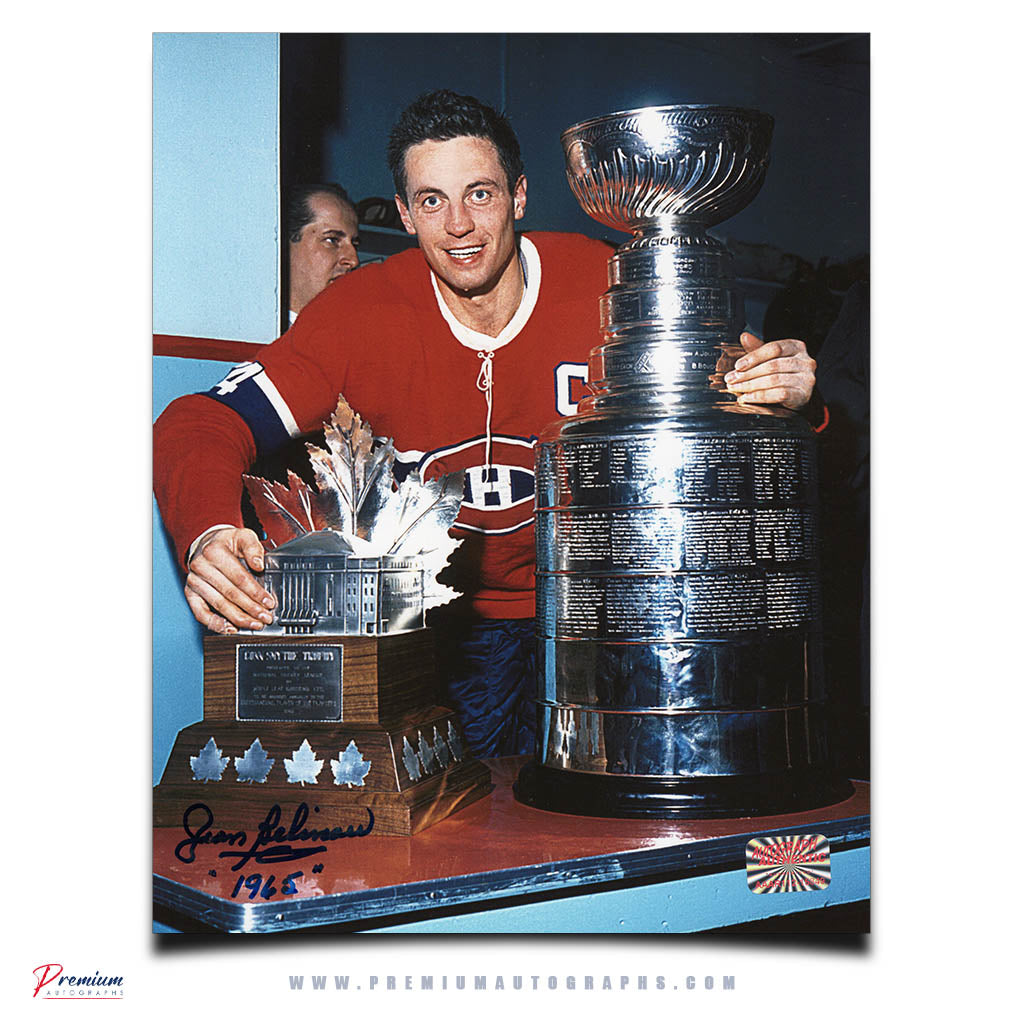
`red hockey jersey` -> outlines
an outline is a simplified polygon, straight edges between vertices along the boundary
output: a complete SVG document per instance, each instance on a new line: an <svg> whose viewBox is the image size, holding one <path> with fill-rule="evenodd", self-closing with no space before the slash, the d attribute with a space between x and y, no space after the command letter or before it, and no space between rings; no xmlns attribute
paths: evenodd
<svg viewBox="0 0 1024 1024"><path fill-rule="evenodd" d="M476 334L454 320L436 292L431 273L419 251L410 250L338 280L307 306L291 329L262 353L259 362L238 366L204 396L189 396L172 403L157 423L154 459L157 498L183 563L189 544L213 523L239 523L240 477L258 452L319 427L334 409L339 393L370 423L376 436L392 437L403 461L417 463L426 477L462 468L467 471L466 492L454 532L465 538L455 557L456 586L470 595L475 612L486 618L520 618L534 615L534 442L541 429L561 415L572 413L584 389L588 351L600 342L598 298L607 287L608 245L576 235L532 232L521 241L527 284L521 309L497 339ZM490 412L481 368L486 361L492 380Z"/></svg>

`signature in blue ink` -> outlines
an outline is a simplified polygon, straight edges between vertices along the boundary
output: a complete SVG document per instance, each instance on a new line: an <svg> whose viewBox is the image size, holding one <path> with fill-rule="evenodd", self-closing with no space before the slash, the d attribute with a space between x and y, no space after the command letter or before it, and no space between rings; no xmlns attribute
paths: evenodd
<svg viewBox="0 0 1024 1024"><path fill-rule="evenodd" d="M248 849L222 851L217 855L222 858L238 858L230 869L239 871L251 860L258 864L276 863L296 860L326 851L326 843L346 838L366 836L372 831L375 819L372 810L367 807L368 821L364 824L317 829L304 827L309 815L308 805L303 802L296 807L291 824L286 828L281 823L281 807L275 803L258 827L256 836ZM226 832L222 830L215 830L212 810L204 803L194 803L185 810L182 823L186 836L175 848L175 856L185 864L195 861L196 847L200 845L223 845L245 847L249 839L245 831ZM291 844L310 842L317 845L300 846Z"/></svg>

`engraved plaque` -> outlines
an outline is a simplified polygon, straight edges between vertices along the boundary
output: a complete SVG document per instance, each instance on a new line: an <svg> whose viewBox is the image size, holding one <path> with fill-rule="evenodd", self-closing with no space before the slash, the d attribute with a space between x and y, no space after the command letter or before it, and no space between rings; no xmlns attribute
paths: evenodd
<svg viewBox="0 0 1024 1024"><path fill-rule="evenodd" d="M591 384L596 380L630 377L657 376L661 371L661 364L671 359L673 364L684 363L690 372L701 372L709 376L714 373L718 362L718 357L694 347L688 348L678 346L665 357L656 351L637 354L626 349L620 351L613 348L606 348L601 352L602 372L595 378L591 378Z"/></svg>
<svg viewBox="0 0 1024 1024"><path fill-rule="evenodd" d="M809 503L816 491L815 459L811 440L798 437L720 437L687 435L668 430L651 436L618 437L561 443L539 454L537 480L539 506L626 504L677 501L724 506L781 502Z"/></svg>
<svg viewBox="0 0 1024 1024"><path fill-rule="evenodd" d="M294 645L284 644L239 644L236 651L236 714L239 721L314 722L342 721L343 647L339 644Z"/></svg>
<svg viewBox="0 0 1024 1024"><path fill-rule="evenodd" d="M543 636L590 638L637 639L727 638L737 634L783 630L805 626L820 614L820 599L816 575L810 572L736 573L702 573L659 575L632 574L597 576L569 574L538 577L537 600L538 624Z"/></svg>
<svg viewBox="0 0 1024 1024"><path fill-rule="evenodd" d="M634 327L639 324L658 324L678 318L701 318L715 320L732 320L736 315L731 292L715 288L693 288L683 289L662 287L657 289L634 289L628 292L609 293L602 297L600 310L602 330L613 331L627 325Z"/></svg>

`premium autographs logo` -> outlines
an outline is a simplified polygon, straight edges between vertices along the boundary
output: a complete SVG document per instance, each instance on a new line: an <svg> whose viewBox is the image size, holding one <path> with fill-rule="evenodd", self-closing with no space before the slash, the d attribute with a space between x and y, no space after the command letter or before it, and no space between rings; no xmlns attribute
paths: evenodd
<svg viewBox="0 0 1024 1024"><path fill-rule="evenodd" d="M252 859L257 865L293 861L325 851L327 843L346 838L367 836L373 830L374 816L370 808L365 808L368 818L365 824L316 829L304 827L309 816L309 806L304 802L299 804L288 827L281 825L281 807L275 803L258 827L257 833L250 845L247 833L243 830L228 832L215 828L212 810L204 803L193 803L184 812L182 823L186 836L175 848L175 856L184 863L195 861L196 847L202 845L226 845L240 848L218 852L220 858L236 858L230 869L239 871ZM313 845L292 845L306 842ZM319 808L314 807L314 813L319 813Z"/></svg>
<svg viewBox="0 0 1024 1024"><path fill-rule="evenodd" d="M97 971L90 975L66 975L62 964L48 963L35 968L32 972L36 979L33 998L37 997L43 989L43 998L123 999L123 977L104 975Z"/></svg>

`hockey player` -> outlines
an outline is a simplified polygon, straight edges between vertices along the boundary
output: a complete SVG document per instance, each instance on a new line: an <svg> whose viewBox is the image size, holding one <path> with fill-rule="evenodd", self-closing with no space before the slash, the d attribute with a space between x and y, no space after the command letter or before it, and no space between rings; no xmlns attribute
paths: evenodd
<svg viewBox="0 0 1024 1024"><path fill-rule="evenodd" d="M270 623L273 599L252 574L263 570L263 548L254 532L241 528L240 477L258 454L319 426L333 410L339 393L426 476L464 469L467 477L465 499L454 529L465 539L455 556L455 586L464 592L466 609L438 617L440 669L448 703L459 712L471 748L478 757L533 751L534 646L533 440L546 423L573 412L586 378L587 354L600 341L598 299L607 286L608 246L574 234L514 232L525 211L527 188L517 139L505 117L472 98L441 91L423 96L402 113L391 134L388 151L402 223L420 246L333 283L308 304L289 331L254 362L237 367L207 393L177 399L156 424L155 487L161 511L187 572L185 596L198 622L220 633ZM801 408L814 385L814 364L800 341L790 340L763 345L751 335L742 336L747 353L729 384L749 401Z"/></svg>

